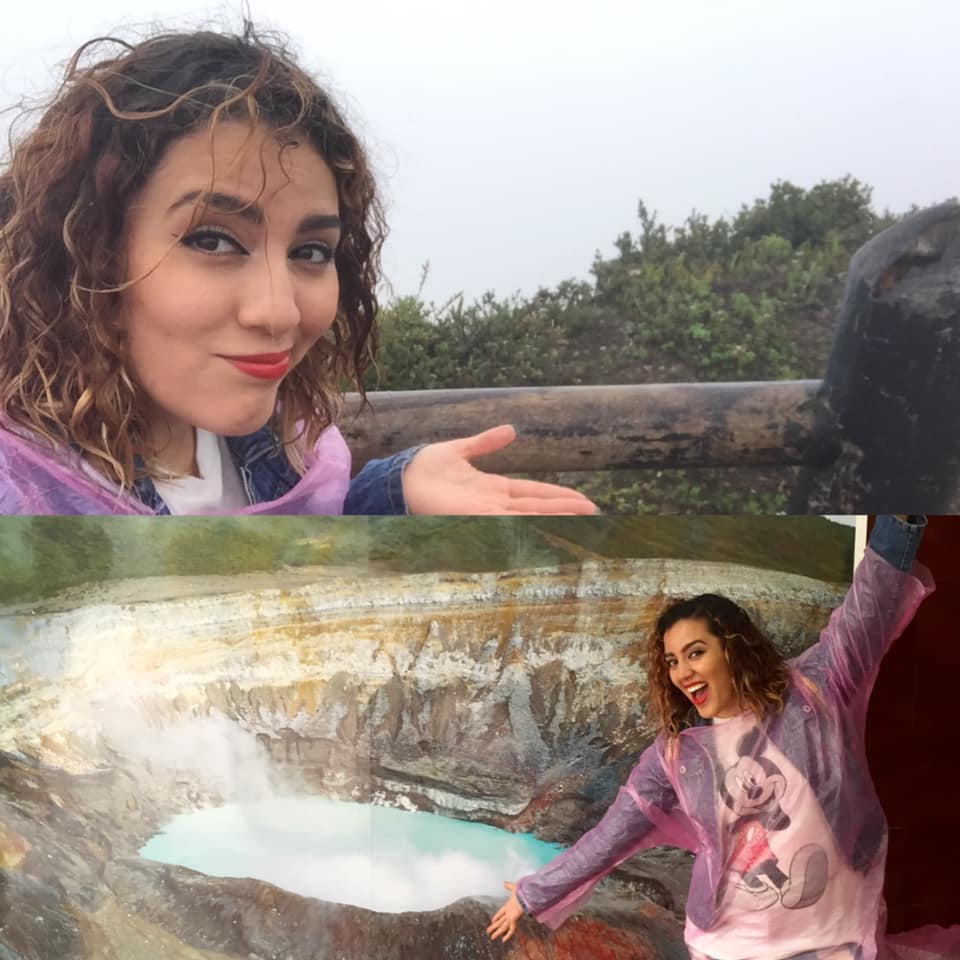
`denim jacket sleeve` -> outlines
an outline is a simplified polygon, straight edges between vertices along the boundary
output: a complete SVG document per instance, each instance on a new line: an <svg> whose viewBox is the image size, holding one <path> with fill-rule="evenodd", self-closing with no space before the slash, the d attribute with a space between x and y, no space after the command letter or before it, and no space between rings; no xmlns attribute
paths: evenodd
<svg viewBox="0 0 960 960"><path fill-rule="evenodd" d="M913 516L904 521L892 516L878 516L870 536L870 547L893 567L902 572L909 573L912 568L926 524L926 518L922 516Z"/></svg>
<svg viewBox="0 0 960 960"><path fill-rule="evenodd" d="M343 514L348 515L404 515L408 513L402 489L402 477L404 469L422 447L418 446L410 448L388 457L369 461L352 480L344 503Z"/></svg>

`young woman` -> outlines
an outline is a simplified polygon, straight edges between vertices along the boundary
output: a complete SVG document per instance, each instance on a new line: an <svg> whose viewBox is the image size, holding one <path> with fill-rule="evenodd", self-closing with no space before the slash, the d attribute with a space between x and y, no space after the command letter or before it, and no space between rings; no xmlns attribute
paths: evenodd
<svg viewBox="0 0 960 960"><path fill-rule="evenodd" d="M334 104L276 40L259 38L248 25L240 37L202 32L156 36L132 46L116 41L92 41L74 55L61 88L34 128L18 139L0 180L0 513L396 513L591 513L589 500L565 488L492 476L474 469L469 460L512 442L512 427L500 427L471 438L410 450L370 465L350 484L348 451L334 424L345 383L359 390L376 348L376 287L384 229L381 208L365 152Z"/></svg>
<svg viewBox="0 0 960 960"><path fill-rule="evenodd" d="M685 940L694 959L740 960L782 958L868 960L885 955L883 886L887 833L884 815L871 783L863 746L868 699L882 656L933 587L929 572L914 561L923 525L882 516L842 606L834 612L818 643L788 663L737 604L721 596L704 595L670 605L659 617L648 643L650 702L662 732L642 756L601 823L543 869L507 887L514 892L487 929L493 938L510 939L523 912L554 928L575 911L602 877L639 850L666 842L696 852L686 910ZM960 950L959 927L949 939Z"/></svg>

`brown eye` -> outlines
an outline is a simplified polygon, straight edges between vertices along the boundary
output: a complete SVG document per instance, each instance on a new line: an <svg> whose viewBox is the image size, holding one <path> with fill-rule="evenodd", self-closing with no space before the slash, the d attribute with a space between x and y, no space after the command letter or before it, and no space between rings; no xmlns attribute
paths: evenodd
<svg viewBox="0 0 960 960"><path fill-rule="evenodd" d="M220 255L232 253L247 253L234 238L224 232L207 229L195 231L184 238L181 242L189 248L213 255Z"/></svg>
<svg viewBox="0 0 960 960"><path fill-rule="evenodd" d="M314 242L297 248L291 255L291 259L303 261L312 264L325 264L331 262L334 256L334 249L328 244L320 242Z"/></svg>

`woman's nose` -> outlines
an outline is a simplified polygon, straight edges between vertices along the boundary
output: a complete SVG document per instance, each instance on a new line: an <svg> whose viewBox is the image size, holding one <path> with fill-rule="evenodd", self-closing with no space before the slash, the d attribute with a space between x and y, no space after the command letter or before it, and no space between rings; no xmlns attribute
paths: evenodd
<svg viewBox="0 0 960 960"><path fill-rule="evenodd" d="M289 260L284 255L281 259L264 257L261 263L251 264L250 273L245 279L238 311L238 321L241 326L261 328L268 331L272 337L277 338L297 327L301 321L301 314L297 303L295 282L291 273Z"/></svg>
<svg viewBox="0 0 960 960"><path fill-rule="evenodd" d="M693 678L693 674L688 664L677 664L671 671L671 678L674 684L682 686Z"/></svg>

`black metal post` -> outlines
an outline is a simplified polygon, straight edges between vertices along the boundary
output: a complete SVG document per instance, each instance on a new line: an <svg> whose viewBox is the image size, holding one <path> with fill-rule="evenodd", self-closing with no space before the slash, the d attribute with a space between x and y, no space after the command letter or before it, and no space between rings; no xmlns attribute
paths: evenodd
<svg viewBox="0 0 960 960"><path fill-rule="evenodd" d="M865 244L852 259L831 355L815 413L816 456L824 466L804 469L787 509L795 513L936 513L957 512L960 502L960 203L950 201L909 215Z"/></svg>

